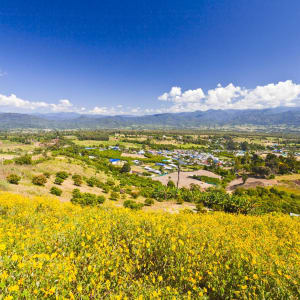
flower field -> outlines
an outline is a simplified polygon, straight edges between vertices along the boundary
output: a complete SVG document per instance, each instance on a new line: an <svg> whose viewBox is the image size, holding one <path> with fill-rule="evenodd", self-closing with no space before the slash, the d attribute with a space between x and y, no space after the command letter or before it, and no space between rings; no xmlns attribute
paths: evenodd
<svg viewBox="0 0 300 300"><path fill-rule="evenodd" d="M207 214L195 214L181 213L174 215L163 213L149 213L118 208L81 207L66 203L61 203L52 199L30 199L14 194L0 193L0 299L185 299L300 299L300 225L299 218L292 218L286 215L244 216L221 213Z"/></svg>

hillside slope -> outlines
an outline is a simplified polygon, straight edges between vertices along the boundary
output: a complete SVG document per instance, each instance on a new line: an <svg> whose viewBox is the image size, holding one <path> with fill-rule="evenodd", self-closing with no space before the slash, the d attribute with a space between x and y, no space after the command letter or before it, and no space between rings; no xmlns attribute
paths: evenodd
<svg viewBox="0 0 300 300"><path fill-rule="evenodd" d="M284 215L243 216L220 213L208 214L185 214L149 213L132 211L122 208L117 209L90 207L83 208L67 203L61 203L52 199L29 199L14 194L0 193L0 254L1 258L0 273L1 280L0 293L6 299L74 298L79 299L189 299L287 299L299 299L300 292L299 245L300 225L299 220Z"/></svg>

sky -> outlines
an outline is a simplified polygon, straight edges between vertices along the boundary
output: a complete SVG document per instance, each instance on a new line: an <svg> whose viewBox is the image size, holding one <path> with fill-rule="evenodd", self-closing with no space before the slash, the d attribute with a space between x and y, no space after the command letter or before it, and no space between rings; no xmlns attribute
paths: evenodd
<svg viewBox="0 0 300 300"><path fill-rule="evenodd" d="M33 113L70 112L113 115L126 114L147 114L215 109L235 109L264 108L282 106L300 106L300 0L294 0L143 0L87 0L83 1L55 0L1 0L0 11L0 111Z"/></svg>

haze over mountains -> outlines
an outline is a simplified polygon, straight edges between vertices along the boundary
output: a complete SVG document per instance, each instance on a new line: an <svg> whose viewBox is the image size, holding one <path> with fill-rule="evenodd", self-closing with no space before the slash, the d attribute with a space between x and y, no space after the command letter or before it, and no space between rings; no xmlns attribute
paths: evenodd
<svg viewBox="0 0 300 300"><path fill-rule="evenodd" d="M169 113L139 116L130 116L118 115L114 116L94 115L82 115L74 113L27 114L9 113L0 113L0 129L30 129L82 129L87 128L91 129L112 128L147 128L151 129L160 128L176 128L180 129L191 128L199 128L207 126L216 127L227 126L250 125L278 126L283 125L296 127L300 127L300 107L291 108L283 107L258 110L215 110L175 113Z"/></svg>

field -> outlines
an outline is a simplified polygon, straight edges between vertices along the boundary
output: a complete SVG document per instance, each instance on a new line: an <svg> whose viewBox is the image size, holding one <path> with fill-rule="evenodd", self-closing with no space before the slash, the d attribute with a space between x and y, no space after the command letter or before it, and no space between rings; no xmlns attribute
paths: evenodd
<svg viewBox="0 0 300 300"><path fill-rule="evenodd" d="M8 193L0 193L0 253L1 257L0 274L1 282L0 289L2 298L7 299L56 299L226 299L299 299L300 293L299 243L300 225L299 220L283 215L245 216L220 213L206 214L175 214L138 212L121 208L117 209L81 207L51 199L39 198L32 199Z"/></svg>
<svg viewBox="0 0 300 300"><path fill-rule="evenodd" d="M221 177L211 172L204 170L198 170L200 171L188 172L181 172L180 174L179 187L186 187L188 188L191 184L195 184L200 186L200 187L205 189L206 188L212 187L212 185L192 178L189 178L194 175L198 176L202 175L203 176L208 176L214 178L221 178ZM175 172L162 176L152 178L159 181L165 185L167 185L168 181L171 180L177 183L178 174L179 173Z"/></svg>

